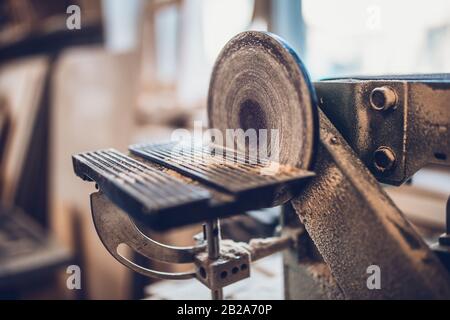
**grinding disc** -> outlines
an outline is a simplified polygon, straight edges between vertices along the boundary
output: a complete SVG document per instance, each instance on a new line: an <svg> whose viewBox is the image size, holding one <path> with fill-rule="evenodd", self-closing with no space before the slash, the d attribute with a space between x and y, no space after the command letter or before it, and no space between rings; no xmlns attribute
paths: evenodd
<svg viewBox="0 0 450 320"><path fill-rule="evenodd" d="M249 31L241 33L236 36L225 45L216 61L211 78L208 97L208 117L210 127L221 130L225 134L225 129L278 129L279 139L279 162L296 166L303 169L310 169L314 158L315 147L318 136L318 125L317 105L314 90L307 73L296 53L280 38L270 33Z"/></svg>

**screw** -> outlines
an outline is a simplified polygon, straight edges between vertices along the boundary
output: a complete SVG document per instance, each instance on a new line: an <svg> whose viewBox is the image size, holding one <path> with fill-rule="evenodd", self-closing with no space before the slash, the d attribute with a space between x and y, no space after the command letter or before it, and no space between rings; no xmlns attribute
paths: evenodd
<svg viewBox="0 0 450 320"><path fill-rule="evenodd" d="M394 166L396 161L396 157L394 152L390 148L385 146L380 146L374 153L373 157L374 165L375 169L381 173L391 170Z"/></svg>
<svg viewBox="0 0 450 320"><path fill-rule="evenodd" d="M397 95L395 91L391 87L385 86L381 86L383 87L378 87L373 89L370 95L370 102L371 106L374 110L381 111L385 111L392 108L395 108L397 103Z"/></svg>

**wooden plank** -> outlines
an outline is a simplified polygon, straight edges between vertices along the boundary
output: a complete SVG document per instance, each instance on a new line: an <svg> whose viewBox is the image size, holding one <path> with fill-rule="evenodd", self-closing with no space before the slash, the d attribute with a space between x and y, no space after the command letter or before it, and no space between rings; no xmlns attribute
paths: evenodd
<svg viewBox="0 0 450 320"><path fill-rule="evenodd" d="M27 150L32 137L33 128L42 96L45 79L49 68L49 63L47 58L41 56L23 60L16 61L0 67L0 91L6 100L8 105L8 109L11 123L10 134L5 146L5 155L3 171L4 183L4 187L1 194L1 200L7 204L12 204L15 194L17 190L21 172L27 155Z"/></svg>

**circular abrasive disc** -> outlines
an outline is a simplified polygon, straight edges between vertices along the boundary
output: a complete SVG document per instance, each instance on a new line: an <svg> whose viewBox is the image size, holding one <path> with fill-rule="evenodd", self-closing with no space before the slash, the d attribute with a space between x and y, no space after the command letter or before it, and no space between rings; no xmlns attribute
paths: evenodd
<svg viewBox="0 0 450 320"><path fill-rule="evenodd" d="M305 169L309 169L313 162L315 144L318 137L318 125L317 105L314 90L306 71L296 53L280 38L270 33L249 31L241 33L228 42L221 52L215 64L210 82L208 100L208 115L210 127L221 130L225 136L226 129L268 129L268 136L271 137L271 129L277 129L279 143L279 162L283 164L289 164ZM268 139L268 144L274 142Z"/></svg>

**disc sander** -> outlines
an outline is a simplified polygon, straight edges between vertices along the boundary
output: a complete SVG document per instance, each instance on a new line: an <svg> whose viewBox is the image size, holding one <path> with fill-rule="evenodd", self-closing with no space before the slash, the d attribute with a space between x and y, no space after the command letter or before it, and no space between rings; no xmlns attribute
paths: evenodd
<svg viewBox="0 0 450 320"><path fill-rule="evenodd" d="M249 31L238 34L225 45L216 61L211 78L208 97L208 117L210 127L218 129L223 132L224 136L227 129L257 129L270 129L278 129L279 152L278 161L283 164L289 164L304 169L310 169L314 158L315 147L318 136L318 125L317 105L314 90L306 71L296 53L280 38L270 33Z"/></svg>

